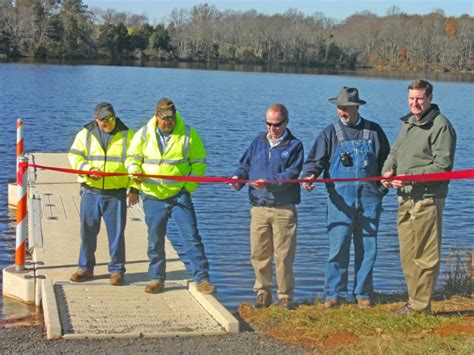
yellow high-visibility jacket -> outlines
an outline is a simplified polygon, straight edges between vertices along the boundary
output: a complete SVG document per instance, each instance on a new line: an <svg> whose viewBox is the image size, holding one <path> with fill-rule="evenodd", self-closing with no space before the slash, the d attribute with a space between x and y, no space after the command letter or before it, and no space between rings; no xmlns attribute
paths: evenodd
<svg viewBox="0 0 474 355"><path fill-rule="evenodd" d="M68 154L69 161L73 169L89 171L92 169L104 172L109 172L128 173L125 164L127 150L134 135L134 131L130 129L117 117L116 127L117 131L110 140L109 145L105 150L102 146L99 129L95 121L89 123L77 134ZM81 184L85 184L90 187L107 190L132 187L137 188L128 175L120 176L107 176L97 180L93 180L87 175L78 175L78 180Z"/></svg>
<svg viewBox="0 0 474 355"><path fill-rule="evenodd" d="M138 130L134 136L127 153L126 166L130 174L137 173L156 175L181 176L203 176L206 169L206 152L202 142L197 132L189 126L184 124L178 112L177 111L176 125L172 132L165 151L161 154L156 131L157 125L156 117L154 116L149 120L147 124ZM175 195L184 188L189 192L193 192L197 187L199 183L189 182L183 182L163 179L151 178L145 178L140 187L141 191L159 199L165 199Z"/></svg>

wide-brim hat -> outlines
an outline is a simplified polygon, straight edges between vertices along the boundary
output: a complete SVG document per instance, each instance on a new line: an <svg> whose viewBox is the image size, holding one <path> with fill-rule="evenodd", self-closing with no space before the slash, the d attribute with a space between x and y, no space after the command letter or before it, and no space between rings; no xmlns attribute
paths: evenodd
<svg viewBox="0 0 474 355"><path fill-rule="evenodd" d="M328 100L330 103L341 106L357 106L366 104L366 101L362 100L359 99L359 94L357 88L353 88L343 87L336 98L332 98Z"/></svg>

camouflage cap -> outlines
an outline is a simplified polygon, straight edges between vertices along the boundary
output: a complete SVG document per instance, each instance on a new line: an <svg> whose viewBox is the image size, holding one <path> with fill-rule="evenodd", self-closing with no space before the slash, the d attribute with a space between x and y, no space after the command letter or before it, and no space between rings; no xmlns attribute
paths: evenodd
<svg viewBox="0 0 474 355"><path fill-rule="evenodd" d="M156 114L158 114L163 117L175 115L176 111L176 109L174 103L168 98L162 97L164 98L159 99L156 105Z"/></svg>

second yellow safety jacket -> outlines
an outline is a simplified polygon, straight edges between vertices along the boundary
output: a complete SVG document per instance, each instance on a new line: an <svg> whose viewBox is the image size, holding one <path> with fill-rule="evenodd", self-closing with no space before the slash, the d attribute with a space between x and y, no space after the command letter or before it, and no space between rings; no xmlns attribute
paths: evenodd
<svg viewBox="0 0 474 355"><path fill-rule="evenodd" d="M135 134L128 150L126 164L129 174L140 173L152 175L181 176L203 176L206 169L206 152L202 142L197 132L192 127L185 125L177 111L176 125L173 130L164 152L160 151L156 130L157 126L156 116L153 116L146 125L139 129ZM185 182L148 177L143 179L140 187L141 191L159 199L165 199L174 196L183 189L192 192L197 188L198 183L190 182Z"/></svg>

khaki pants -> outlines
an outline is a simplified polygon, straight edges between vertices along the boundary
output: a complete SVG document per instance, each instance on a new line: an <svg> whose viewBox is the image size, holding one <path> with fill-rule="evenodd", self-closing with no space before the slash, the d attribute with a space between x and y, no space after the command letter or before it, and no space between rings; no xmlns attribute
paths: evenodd
<svg viewBox="0 0 474 355"><path fill-rule="evenodd" d="M442 216L445 203L445 198L428 198L420 200L416 200L399 197L399 207L397 224L400 243L400 255L402 268L407 284L409 300L409 307L417 311L430 310L431 304L431 299L435 289L440 267L440 256L442 229Z"/></svg>
<svg viewBox="0 0 474 355"><path fill-rule="evenodd" d="M272 292L272 256L274 257L278 289L277 293L279 300L283 297L293 298L294 282L293 264L295 258L296 242L297 220L297 212L294 205L286 205L275 207L259 207L255 206L251 208L251 225L250 229L251 259L256 278L254 286L254 290L258 293L264 290Z"/></svg>

